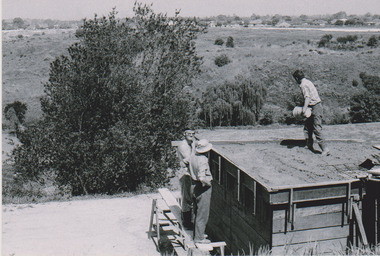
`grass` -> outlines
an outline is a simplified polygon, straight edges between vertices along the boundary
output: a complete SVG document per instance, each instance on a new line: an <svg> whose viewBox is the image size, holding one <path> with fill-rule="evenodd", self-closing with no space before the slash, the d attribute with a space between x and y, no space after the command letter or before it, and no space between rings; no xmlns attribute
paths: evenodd
<svg viewBox="0 0 380 256"><path fill-rule="evenodd" d="M341 255L352 255L350 256L358 255L356 256L363 255L380 255L380 244L375 246L367 247L360 246L358 247L354 246L350 246L345 248L339 248L328 251L324 251L320 250L318 242L312 242L314 243L309 243L302 247L296 250L289 249L289 247L285 245L283 251L275 254L273 254L269 247L260 247L257 253L253 253L252 249L248 255L252 256L254 255L261 256L284 255L305 255L303 256L310 255L336 255L334 256Z"/></svg>

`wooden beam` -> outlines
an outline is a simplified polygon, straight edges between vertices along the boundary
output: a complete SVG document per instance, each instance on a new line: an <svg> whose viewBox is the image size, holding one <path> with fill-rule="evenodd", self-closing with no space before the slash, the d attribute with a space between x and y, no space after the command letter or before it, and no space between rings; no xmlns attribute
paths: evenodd
<svg viewBox="0 0 380 256"><path fill-rule="evenodd" d="M368 242L366 234L364 228L362 220L362 217L358 207L357 203L353 203L352 206L354 211L356 222L359 228L360 235L364 246L368 246Z"/></svg>
<svg viewBox="0 0 380 256"><path fill-rule="evenodd" d="M182 211L180 206L176 199L170 191L166 188L157 189L164 200L179 224L183 227L182 221L181 214ZM186 246L191 249L191 248L195 248L195 245L191 237L184 230L180 229L179 230L181 234L184 238L184 246Z"/></svg>
<svg viewBox="0 0 380 256"><path fill-rule="evenodd" d="M180 146L178 145L182 142L180 141L171 141L171 146Z"/></svg>

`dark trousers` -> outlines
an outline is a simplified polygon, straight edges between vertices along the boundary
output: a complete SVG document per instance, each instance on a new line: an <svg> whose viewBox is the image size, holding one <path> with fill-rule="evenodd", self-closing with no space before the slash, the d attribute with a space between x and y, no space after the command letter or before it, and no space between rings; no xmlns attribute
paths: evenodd
<svg viewBox="0 0 380 256"><path fill-rule="evenodd" d="M312 146L313 142L313 134L315 135L317 142L321 148L322 150L326 147L325 146L324 138L322 134L322 119L323 111L321 103L318 103L310 108L312 108L312 113L310 117L306 119L304 127L304 131L305 139L306 139L309 146Z"/></svg>
<svg viewBox="0 0 380 256"><path fill-rule="evenodd" d="M210 208L211 196L212 188L207 186L206 187L202 186L202 183L198 181L195 181L193 187L193 196L195 209L195 220L194 239L195 241L199 241L204 239L205 231L209 216Z"/></svg>
<svg viewBox="0 0 380 256"><path fill-rule="evenodd" d="M181 191L181 207L183 212L188 212L192 210L192 202L193 204L191 188L192 184L192 180L191 176L187 175L183 175L180 179Z"/></svg>

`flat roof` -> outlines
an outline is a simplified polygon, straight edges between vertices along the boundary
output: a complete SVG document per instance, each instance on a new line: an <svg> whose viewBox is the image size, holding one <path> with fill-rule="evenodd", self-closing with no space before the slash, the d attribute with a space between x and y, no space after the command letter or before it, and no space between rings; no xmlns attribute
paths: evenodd
<svg viewBox="0 0 380 256"><path fill-rule="evenodd" d="M302 127L290 127L270 129L257 128L201 130L197 131L197 137L211 140L215 151L221 154L240 168L253 178L269 189L274 189L309 184L330 183L356 180L368 176L367 170L359 165L368 159L374 159L372 156L380 153L373 145L380 141L380 123L373 123L368 126L358 126L352 125L327 127L327 134L331 136L326 141L332 155L325 157L321 156L318 144L313 144L317 151L313 152L304 147Z"/></svg>

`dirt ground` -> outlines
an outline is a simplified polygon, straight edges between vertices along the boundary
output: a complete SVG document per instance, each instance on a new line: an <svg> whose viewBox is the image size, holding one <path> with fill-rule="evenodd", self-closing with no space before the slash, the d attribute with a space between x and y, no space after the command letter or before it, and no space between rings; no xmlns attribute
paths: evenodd
<svg viewBox="0 0 380 256"><path fill-rule="evenodd" d="M52 256L100 255L104 256L129 255L161 255L157 252L153 241L148 239L147 234L149 224L150 212L153 193L126 198L80 200L64 202L53 202L40 204L14 205L3 205L2 214L3 219L2 234L2 255L7 256L11 255Z"/></svg>

